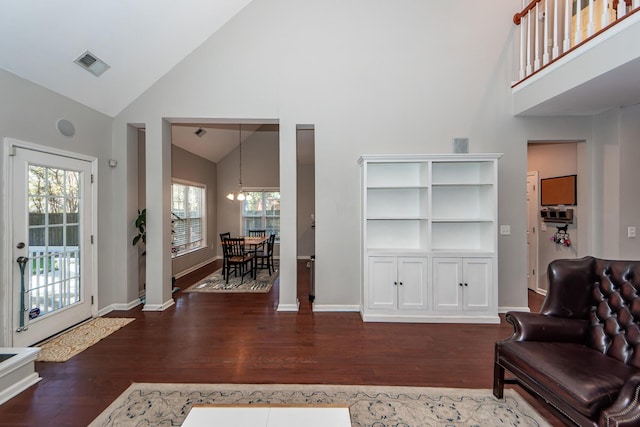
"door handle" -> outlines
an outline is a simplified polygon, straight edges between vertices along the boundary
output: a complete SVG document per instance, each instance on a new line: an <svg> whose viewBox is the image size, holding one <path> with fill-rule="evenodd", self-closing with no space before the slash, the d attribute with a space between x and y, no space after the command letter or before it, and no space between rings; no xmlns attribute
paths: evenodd
<svg viewBox="0 0 640 427"><path fill-rule="evenodd" d="M23 242L19 242L18 244L17 242L16 248L19 249L23 249L25 247L25 243Z"/></svg>
<svg viewBox="0 0 640 427"><path fill-rule="evenodd" d="M24 325L25 303L24 299L25 297L25 284L24 275L25 267L29 259L25 256L21 256L16 259L20 269L21 279L20 309L19 323L20 322L19 326L16 330L16 332L22 332L27 330L29 327Z"/></svg>

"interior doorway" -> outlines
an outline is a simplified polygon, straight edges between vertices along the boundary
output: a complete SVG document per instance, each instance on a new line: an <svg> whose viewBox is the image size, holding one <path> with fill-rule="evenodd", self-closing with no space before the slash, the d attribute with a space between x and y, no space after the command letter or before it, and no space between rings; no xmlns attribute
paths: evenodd
<svg viewBox="0 0 640 427"><path fill-rule="evenodd" d="M305 260L310 276L310 284L309 299L311 303L315 297L314 281L315 265L315 132L314 125L297 125L296 132L297 167L297 260Z"/></svg>
<svg viewBox="0 0 640 427"><path fill-rule="evenodd" d="M581 215L580 202L585 210L588 205L587 201L578 199L576 205L542 206L541 201L540 183L541 179L573 175L577 175L577 193L587 194L580 188L586 188L587 180L586 156L583 141L529 141L527 153L527 241L528 255L527 288L545 296L548 288L546 272L549 263L555 259L568 258L577 258L579 254L580 235L584 235L583 230L588 229L588 224L580 221L586 219L589 215ZM561 223L548 220L544 221L541 216L541 210L550 208L569 209L574 210L574 219L569 223ZM558 227L568 226L566 231L570 237L570 245L560 244L554 240L555 234L559 232Z"/></svg>
<svg viewBox="0 0 640 427"><path fill-rule="evenodd" d="M527 285L528 289L534 291L538 292L538 281L537 277L538 269L538 183L539 176L537 171L531 171L527 173L527 252L528 256Z"/></svg>

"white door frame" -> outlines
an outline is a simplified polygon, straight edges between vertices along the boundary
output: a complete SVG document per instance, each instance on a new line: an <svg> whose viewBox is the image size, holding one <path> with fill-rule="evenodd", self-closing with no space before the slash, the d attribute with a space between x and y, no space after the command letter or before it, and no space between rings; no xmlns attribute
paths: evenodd
<svg viewBox="0 0 640 427"><path fill-rule="evenodd" d="M21 148L90 162L94 185L92 192L91 204L93 213L90 226L94 241L89 250L89 254L94 267L91 273L91 293L94 297L91 309L92 317L97 317L98 297L98 262L97 249L98 243L97 239L98 195L97 186L98 159L95 157L11 138L5 137L3 147L3 199L2 213L4 220L2 224L4 236L2 262L4 266L12 266L16 263L11 259L13 255L11 225L13 221L13 213L8 202L13 184L13 178L9 172L10 158L15 154L15 148ZM0 347L11 347L13 343L13 298L14 268L3 268L0 278L3 284L0 288L0 308L2 312L0 320L2 327L0 331Z"/></svg>
<svg viewBox="0 0 640 427"><path fill-rule="evenodd" d="M533 178L536 186L534 191L535 195L535 206L534 211L536 214L534 219L529 215L531 207L527 202L527 230L534 228L533 236L531 237L535 243L535 251L533 255L534 258L533 267L529 262L531 258L529 253L530 249L529 245L527 245L527 275L528 277L532 267L535 271L535 286L534 291L540 294L546 294L546 291L540 287L539 282L540 278L539 261L539 235L538 212L540 207L538 199L539 183L539 171L531 171L527 173L527 184L530 178ZM527 279L527 289L531 289L529 286L529 276Z"/></svg>

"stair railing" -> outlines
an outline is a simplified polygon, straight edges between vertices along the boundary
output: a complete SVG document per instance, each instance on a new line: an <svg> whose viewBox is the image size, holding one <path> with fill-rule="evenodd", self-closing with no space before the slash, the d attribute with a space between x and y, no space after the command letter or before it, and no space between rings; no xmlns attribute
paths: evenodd
<svg viewBox="0 0 640 427"><path fill-rule="evenodd" d="M529 2L522 0L523 9L514 15L513 22L520 27L519 66L518 80L513 87L558 59L602 33L630 15L640 10L640 0L533 0Z"/></svg>

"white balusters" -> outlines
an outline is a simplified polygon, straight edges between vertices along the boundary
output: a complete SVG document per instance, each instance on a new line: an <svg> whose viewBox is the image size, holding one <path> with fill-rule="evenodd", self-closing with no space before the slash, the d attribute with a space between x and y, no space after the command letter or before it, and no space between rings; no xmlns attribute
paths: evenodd
<svg viewBox="0 0 640 427"><path fill-rule="evenodd" d="M531 11L529 11L526 16L527 32L527 43L526 52L527 52L526 56L527 60L526 69L526 76L530 75L532 72L532 68L531 37Z"/></svg>
<svg viewBox="0 0 640 427"><path fill-rule="evenodd" d="M552 59L556 59L560 54L559 47L559 41L560 37L559 30L559 4L560 0L553 0L554 8L554 19L553 38L552 55Z"/></svg>
<svg viewBox="0 0 640 427"><path fill-rule="evenodd" d="M526 53L525 44L526 39L525 34L525 29L528 27L524 23L520 22L520 58L519 75L519 79L522 80L526 76L525 71L525 51ZM524 10L526 4L526 0L522 0L522 9Z"/></svg>
<svg viewBox="0 0 640 427"><path fill-rule="evenodd" d="M636 10L635 9L640 7L640 0L633 0L632 5L632 9Z"/></svg>
<svg viewBox="0 0 640 427"><path fill-rule="evenodd" d="M640 8L640 0L629 0L629 5L623 0L618 1L617 8L612 9L610 0L522 0L522 10L514 16L514 22L520 26L520 32L519 79L522 80L551 63L603 29L613 24L622 17L629 14L633 10Z"/></svg>
<svg viewBox="0 0 640 427"><path fill-rule="evenodd" d="M544 20L543 43L542 41L543 47L543 65L547 65L549 62L549 48L548 44L549 38L549 11L548 6L549 0L544 0Z"/></svg>
<svg viewBox="0 0 640 427"><path fill-rule="evenodd" d="M594 11L594 0L589 0L588 11L587 37L588 35L588 37L592 36L595 32Z"/></svg>
<svg viewBox="0 0 640 427"><path fill-rule="evenodd" d="M601 22L601 28L603 28L610 24L609 13L609 8L607 2L607 0L602 0L601 7L602 7Z"/></svg>
<svg viewBox="0 0 640 427"><path fill-rule="evenodd" d="M626 15L626 3L624 0L620 0L618 3L617 12L617 18L619 19Z"/></svg>
<svg viewBox="0 0 640 427"><path fill-rule="evenodd" d="M534 37L535 35L534 50L535 54L534 59L534 70L537 71L540 67L540 39L539 30L540 26L539 21L540 14L539 13L539 3L536 3L535 8L535 15L533 21L535 24L535 30Z"/></svg>
<svg viewBox="0 0 640 427"><path fill-rule="evenodd" d="M582 41L582 30L581 19L580 0L578 0L576 7L577 9L575 23L575 25L574 46L578 44Z"/></svg>
<svg viewBox="0 0 640 427"><path fill-rule="evenodd" d="M571 0L565 0L564 26L563 52L567 52L571 46L570 34L571 26L570 24L571 20Z"/></svg>

